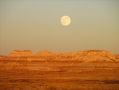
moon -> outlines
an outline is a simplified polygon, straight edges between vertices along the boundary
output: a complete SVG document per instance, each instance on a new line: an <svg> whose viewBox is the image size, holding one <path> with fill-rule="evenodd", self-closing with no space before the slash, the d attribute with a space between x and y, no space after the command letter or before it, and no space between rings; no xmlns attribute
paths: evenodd
<svg viewBox="0 0 119 90"><path fill-rule="evenodd" d="M71 20L70 16L62 16L60 20L61 24L64 26L69 26L71 24Z"/></svg>

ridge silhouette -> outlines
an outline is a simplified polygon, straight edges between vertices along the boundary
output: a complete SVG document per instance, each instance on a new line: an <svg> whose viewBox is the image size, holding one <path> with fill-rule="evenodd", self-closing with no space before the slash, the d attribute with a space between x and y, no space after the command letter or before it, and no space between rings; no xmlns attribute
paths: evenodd
<svg viewBox="0 0 119 90"><path fill-rule="evenodd" d="M110 62L115 61L119 61L118 58L119 60L119 55L115 55L112 53L106 50L89 50L81 51L65 52L53 52L45 50L46 51L40 51L35 54L33 54L31 50L13 50L9 55L3 57L6 57L9 61L9 59L12 60L12 59L17 60L30 60L28 61L37 60L60 60L58 61L62 60L60 61L65 60L76 60L86 62L93 62L97 61L95 62L106 61L112 61ZM4 56L1 56L1 59L3 59L2 57Z"/></svg>

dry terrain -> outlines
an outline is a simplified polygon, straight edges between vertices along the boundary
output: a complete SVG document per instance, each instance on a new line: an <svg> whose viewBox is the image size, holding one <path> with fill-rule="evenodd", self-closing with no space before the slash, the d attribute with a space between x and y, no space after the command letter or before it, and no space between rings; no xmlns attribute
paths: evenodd
<svg viewBox="0 0 119 90"><path fill-rule="evenodd" d="M51 59L45 60L24 60L19 60L17 59L11 60L10 57L5 57L1 56L0 61L0 90L119 90L119 62L118 60L119 58L116 58L112 60L112 58L105 58L105 55L103 58L91 58L96 56L97 55L91 56L93 55L86 56L87 54L82 58L78 59L64 60L66 59L60 60L49 60ZM86 58L90 58L89 59L88 61L84 61L88 59ZM98 55L100 57L102 56L100 56Z"/></svg>

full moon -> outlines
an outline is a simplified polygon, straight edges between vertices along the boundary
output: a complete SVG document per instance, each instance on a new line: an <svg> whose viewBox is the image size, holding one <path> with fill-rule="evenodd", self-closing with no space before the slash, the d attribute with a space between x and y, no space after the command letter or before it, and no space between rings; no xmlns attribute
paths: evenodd
<svg viewBox="0 0 119 90"><path fill-rule="evenodd" d="M62 16L60 20L60 21L63 26L69 26L71 23L71 18L68 16Z"/></svg>

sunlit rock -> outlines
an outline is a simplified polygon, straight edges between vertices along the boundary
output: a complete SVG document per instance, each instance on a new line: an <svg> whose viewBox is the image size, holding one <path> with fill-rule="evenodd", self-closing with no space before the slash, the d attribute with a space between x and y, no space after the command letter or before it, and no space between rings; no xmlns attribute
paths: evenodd
<svg viewBox="0 0 119 90"><path fill-rule="evenodd" d="M32 54L33 56L32 51L28 50L14 50L8 55L11 56L15 56L13 57L22 56L27 57L25 56L29 57L27 56L32 56Z"/></svg>

